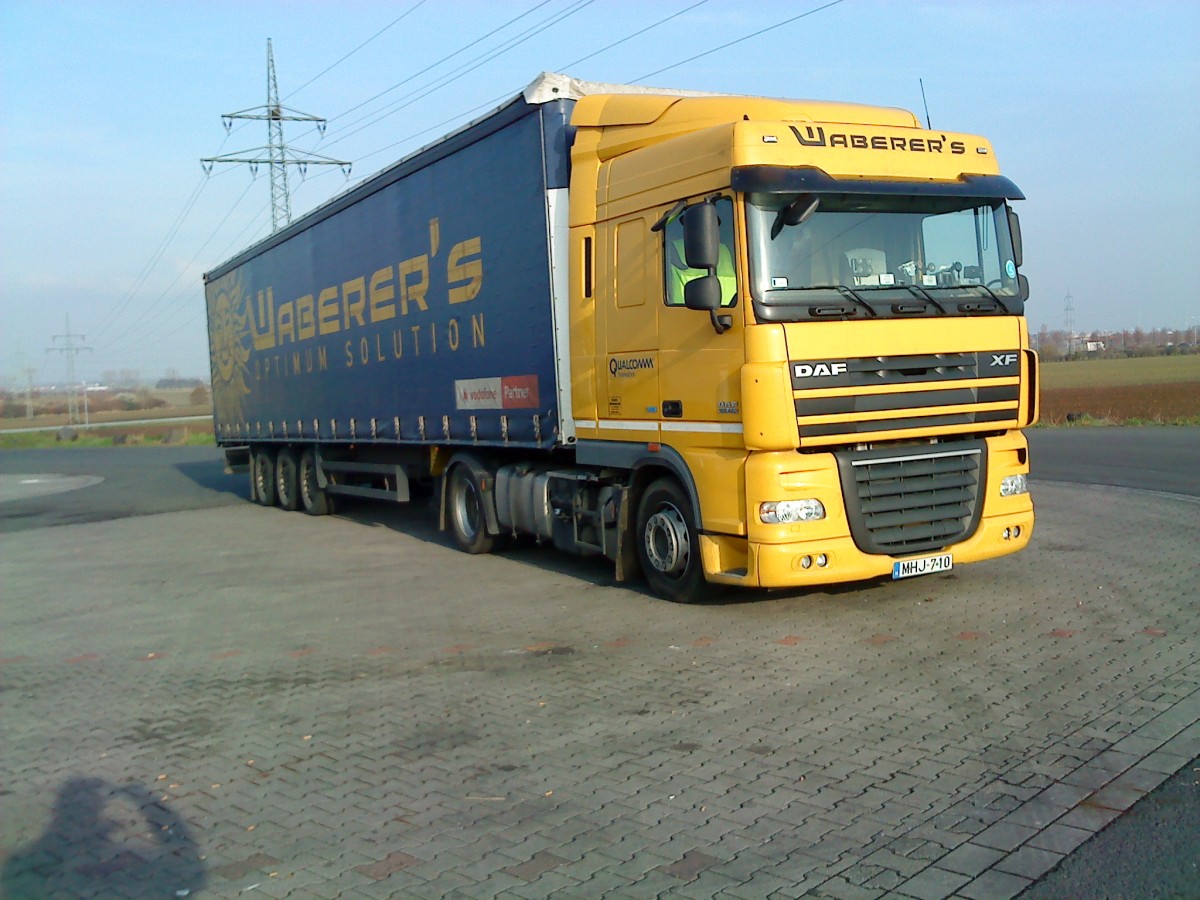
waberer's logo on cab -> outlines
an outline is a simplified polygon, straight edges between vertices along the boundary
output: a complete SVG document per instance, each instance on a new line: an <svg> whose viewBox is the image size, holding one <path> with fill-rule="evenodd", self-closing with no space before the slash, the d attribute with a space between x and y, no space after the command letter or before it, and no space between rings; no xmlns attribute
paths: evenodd
<svg viewBox="0 0 1200 900"><path fill-rule="evenodd" d="M948 141L944 135L940 138L871 135L837 132L831 132L827 135L824 127L808 125L801 128L794 125L789 127L799 143L807 147L835 147L903 152L930 153L942 154L948 151L953 155L966 154L966 144L960 140Z"/></svg>

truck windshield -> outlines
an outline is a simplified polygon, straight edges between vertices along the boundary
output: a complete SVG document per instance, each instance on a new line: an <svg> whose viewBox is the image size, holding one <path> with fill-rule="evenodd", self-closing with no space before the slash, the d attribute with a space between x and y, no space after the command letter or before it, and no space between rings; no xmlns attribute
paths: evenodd
<svg viewBox="0 0 1200 900"><path fill-rule="evenodd" d="M813 195L752 193L746 200L752 294L758 319L765 321L799 321L857 318L906 318L927 316L1020 314L1022 305L1004 200L930 196L887 196L819 193L816 211L795 225L795 210L812 205Z"/></svg>

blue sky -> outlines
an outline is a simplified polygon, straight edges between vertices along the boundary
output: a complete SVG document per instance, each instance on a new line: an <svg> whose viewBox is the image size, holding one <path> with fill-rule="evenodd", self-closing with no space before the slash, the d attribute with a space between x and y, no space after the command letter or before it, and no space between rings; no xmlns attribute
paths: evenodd
<svg viewBox="0 0 1200 900"><path fill-rule="evenodd" d="M1200 2L889 2L848 0L645 79L654 72L822 6L826 2L697 0L396 0L244 0L240 2L7 2L0 4L0 377L15 385L23 365L37 366L39 384L64 378L62 356L44 353L67 320L94 350L79 357L79 376L97 379L106 370L137 369L146 377L209 374L201 274L271 230L266 169L254 180L246 167L220 166L206 179L198 159L267 144L265 123L250 123L226 137L220 114L264 104L266 39L272 38L282 102L330 120L324 140L301 124L287 127L286 140L299 149L353 161L351 185L518 91L544 69L593 80L900 106L922 113L919 80L923 78L934 127L983 134L993 141L1001 166L1029 197L1021 203L1031 329L1062 327L1069 293L1077 330L1200 326L1200 291L1189 267L1200 252ZM304 181L291 174L293 214L300 215L349 185L339 171L310 169ZM677 18L608 50L599 51L676 12Z"/></svg>

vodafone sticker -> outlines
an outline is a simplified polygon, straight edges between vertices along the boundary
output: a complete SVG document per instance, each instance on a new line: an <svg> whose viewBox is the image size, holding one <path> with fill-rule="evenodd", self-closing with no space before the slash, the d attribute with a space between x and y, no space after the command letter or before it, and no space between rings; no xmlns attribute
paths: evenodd
<svg viewBox="0 0 1200 900"><path fill-rule="evenodd" d="M538 378L534 375L522 375L460 380L455 380L456 408L460 410L483 409L530 409L539 407Z"/></svg>

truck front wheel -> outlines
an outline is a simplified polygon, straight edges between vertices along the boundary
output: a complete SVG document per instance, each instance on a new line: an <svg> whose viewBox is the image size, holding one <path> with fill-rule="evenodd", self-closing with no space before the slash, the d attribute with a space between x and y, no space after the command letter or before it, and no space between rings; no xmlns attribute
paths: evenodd
<svg viewBox="0 0 1200 900"><path fill-rule="evenodd" d="M297 487L300 503L305 512L311 515L326 515L332 511L332 502L326 491L320 487L317 475L317 464L316 453L312 448L308 448L300 455L297 472Z"/></svg>
<svg viewBox="0 0 1200 900"><path fill-rule="evenodd" d="M270 447L258 447L253 450L251 461L252 499L264 506L272 506L276 505L275 457Z"/></svg>
<svg viewBox="0 0 1200 900"><path fill-rule="evenodd" d="M450 471L447 484L448 498L448 515L453 536L460 549L471 554L491 553L495 543L494 537L487 532L482 490L468 466L459 464Z"/></svg>
<svg viewBox="0 0 1200 900"><path fill-rule="evenodd" d="M679 484L671 478L662 478L650 484L644 492L638 505L637 528L637 546L640 564L650 588L657 595L674 602L691 603L700 599L705 585L691 504Z"/></svg>

